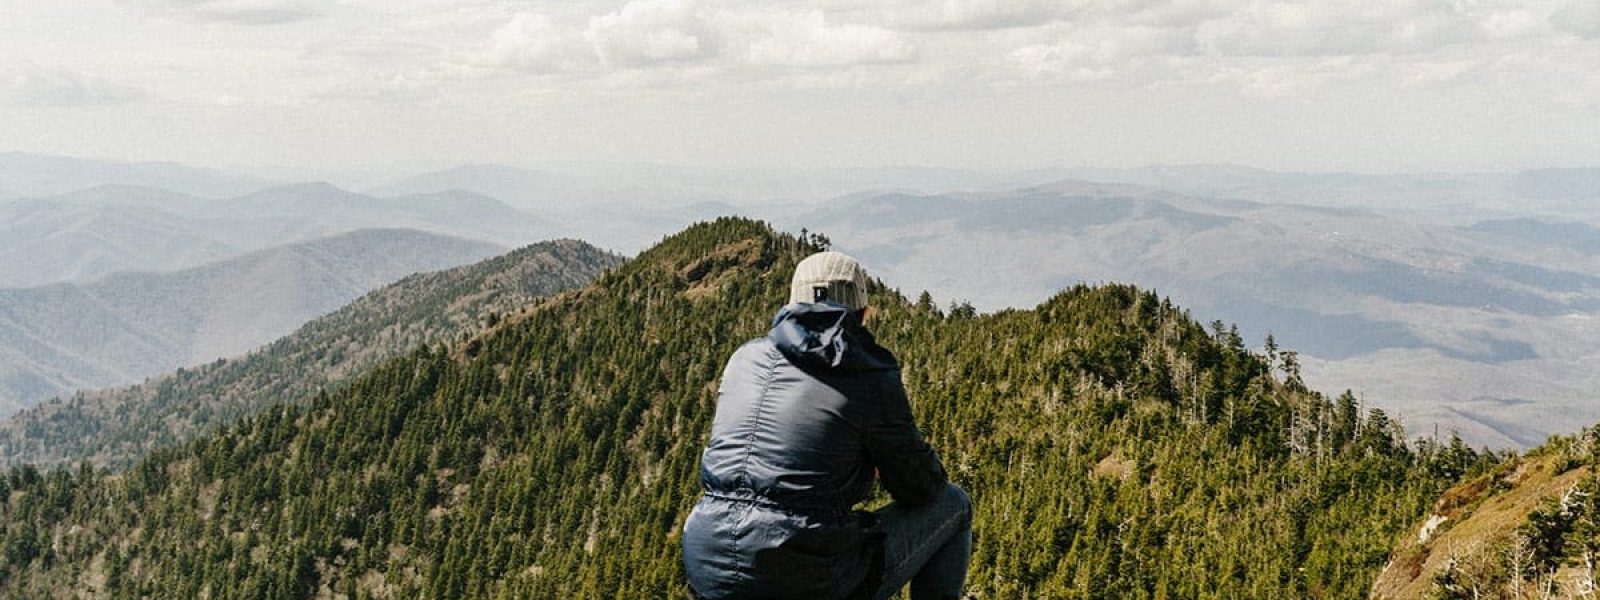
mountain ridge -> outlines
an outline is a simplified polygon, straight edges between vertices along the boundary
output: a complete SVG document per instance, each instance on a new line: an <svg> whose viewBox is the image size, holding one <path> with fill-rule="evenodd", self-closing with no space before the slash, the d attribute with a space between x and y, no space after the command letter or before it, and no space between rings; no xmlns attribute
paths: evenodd
<svg viewBox="0 0 1600 600"><path fill-rule="evenodd" d="M273 184L268 180L231 173L216 169L191 166L173 162L136 162L92 159L18 152L0 152L0 203L9 198L54 195L106 184L127 184L177 189L193 195L219 197L240 194Z"/></svg>
<svg viewBox="0 0 1600 600"><path fill-rule="evenodd" d="M334 387L384 359L467 332L488 318L499 319L519 311L522 303L584 283L620 259L581 242L560 240L531 245L469 265L415 274L366 293L337 310L296 327L292 333L238 356L182 369L131 386L92 391L50 401L0 421L0 464L71 465L85 459L99 466L126 467L148 450L176 443L258 411L276 401L292 401L308 396L325 385Z"/></svg>
<svg viewBox="0 0 1600 600"><path fill-rule="evenodd" d="M0 374L0 391L6 414L70 390L125 384L172 369L235 355L266 342L389 281L417 271L449 267L497 253L499 246L411 230L364 230L256 251L239 257L171 273L120 273L85 284L60 283L34 288L0 289L0 353L8 357Z"/></svg>
<svg viewBox="0 0 1600 600"><path fill-rule="evenodd" d="M381 198L350 192L323 182L272 186L234 197L204 198L158 188L106 185L49 197L20 199L0 204L0 287L32 287L49 283L94 281L118 271L176 271L237 256L251 251L363 229L403 228L506 245L521 245L554 236L550 223L473 192Z"/></svg>

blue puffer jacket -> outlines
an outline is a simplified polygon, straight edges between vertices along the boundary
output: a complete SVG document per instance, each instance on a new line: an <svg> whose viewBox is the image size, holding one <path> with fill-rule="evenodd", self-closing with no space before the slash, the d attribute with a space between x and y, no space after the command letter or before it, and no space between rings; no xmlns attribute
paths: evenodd
<svg viewBox="0 0 1600 600"><path fill-rule="evenodd" d="M860 315L836 304L790 304L779 312L768 335L743 345L731 358L723 374L710 441L702 456L701 475L704 494L686 521L682 542L686 573L693 589L706 600L808 599L823 600L853 597L878 587L869 577L880 557L882 535L870 514L850 509L869 494L875 471L895 501L910 506L930 501L947 481L940 461L915 428L896 359L861 326Z"/></svg>

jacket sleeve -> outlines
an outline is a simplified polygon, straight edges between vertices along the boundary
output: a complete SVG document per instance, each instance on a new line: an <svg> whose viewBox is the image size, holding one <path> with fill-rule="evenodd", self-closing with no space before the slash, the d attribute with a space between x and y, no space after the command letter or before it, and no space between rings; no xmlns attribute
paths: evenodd
<svg viewBox="0 0 1600 600"><path fill-rule="evenodd" d="M947 479L945 471L937 454L923 439L914 422L905 390L897 371L884 378L879 397L877 416L867 429L865 445L870 459L878 470L880 481L896 502L908 506L925 504L933 499L942 491Z"/></svg>

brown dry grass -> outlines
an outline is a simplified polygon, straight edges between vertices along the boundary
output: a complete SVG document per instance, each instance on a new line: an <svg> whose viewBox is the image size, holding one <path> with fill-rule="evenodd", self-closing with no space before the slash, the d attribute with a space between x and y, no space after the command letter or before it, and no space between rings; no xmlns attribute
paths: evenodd
<svg viewBox="0 0 1600 600"><path fill-rule="evenodd" d="M1459 553L1491 543L1524 523L1531 512L1545 502L1558 496L1590 471L1587 467L1556 473L1558 457L1552 455L1527 458L1498 471L1461 484L1443 494L1428 517L1436 515L1448 517L1423 544L1417 539L1423 523L1409 530L1397 544L1390 562L1379 575L1373 586L1371 597L1375 599L1426 599L1432 589L1434 576L1444 568L1452 553Z"/></svg>
<svg viewBox="0 0 1600 600"><path fill-rule="evenodd" d="M1115 454L1110 454L1097 463L1091 470L1092 475L1124 480L1132 474L1136 466L1133 462L1122 458Z"/></svg>

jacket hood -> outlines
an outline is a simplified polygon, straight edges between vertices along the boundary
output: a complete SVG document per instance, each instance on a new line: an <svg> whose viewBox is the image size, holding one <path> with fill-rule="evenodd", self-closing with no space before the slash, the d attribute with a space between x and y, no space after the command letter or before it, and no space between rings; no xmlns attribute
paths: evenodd
<svg viewBox="0 0 1600 600"><path fill-rule="evenodd" d="M838 304L824 302L820 303L793 303L782 308L774 318L767 337L792 361L809 366L858 370L887 370L899 368L896 360L889 351L876 344L875 339L862 325L862 313Z"/></svg>

